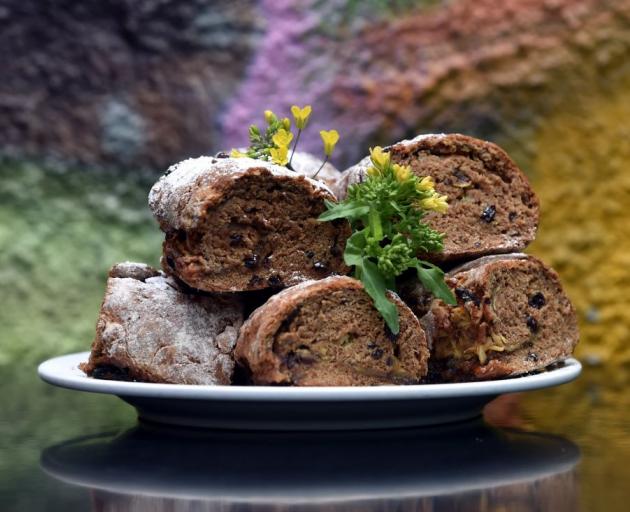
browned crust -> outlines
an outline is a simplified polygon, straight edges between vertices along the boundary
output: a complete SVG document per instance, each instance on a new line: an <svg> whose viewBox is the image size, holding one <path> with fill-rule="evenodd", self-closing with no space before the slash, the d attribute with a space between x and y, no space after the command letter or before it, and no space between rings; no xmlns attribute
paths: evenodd
<svg viewBox="0 0 630 512"><path fill-rule="evenodd" d="M341 172L329 162L324 163L324 161L312 154L305 152L297 151L292 155L291 164L292 168L297 172L305 176L310 177L318 173L315 179L326 184L333 192L337 181L341 175Z"/></svg>
<svg viewBox="0 0 630 512"><path fill-rule="evenodd" d="M109 278L132 278L141 281L145 281L147 278L160 276L161 272L157 269L149 265L141 263L131 262L124 262L113 265L110 269L108 275Z"/></svg>
<svg viewBox="0 0 630 512"><path fill-rule="evenodd" d="M363 286L358 280L344 276L334 276L318 281L309 281L285 290L273 296L263 305L253 312L241 329L235 351L236 360L247 368L257 384L291 384L291 377L281 358L274 352L274 335L281 327L284 321L295 311L297 306L308 298L322 294L328 294L336 290L350 289L363 290ZM396 294L389 292L389 298L397 305L399 312L401 329L412 329L417 336L420 347L422 370L421 378L426 374L429 354L428 344L422 328L417 318ZM391 383L397 383L393 379Z"/></svg>

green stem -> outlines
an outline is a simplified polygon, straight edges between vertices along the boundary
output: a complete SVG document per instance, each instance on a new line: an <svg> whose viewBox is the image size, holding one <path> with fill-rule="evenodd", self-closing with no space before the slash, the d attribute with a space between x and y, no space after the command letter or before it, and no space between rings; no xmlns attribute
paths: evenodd
<svg viewBox="0 0 630 512"><path fill-rule="evenodd" d="M371 207L369 213L369 223L374 239L380 241L383 237L383 230L380 215L376 208Z"/></svg>
<svg viewBox="0 0 630 512"><path fill-rule="evenodd" d="M292 151L288 164L288 166L291 166L292 159L296 150L300 137L302 129L298 129L298 134L297 132L296 140L293 146Z"/></svg>
<svg viewBox="0 0 630 512"><path fill-rule="evenodd" d="M312 177L311 175L311 179L315 179L324 166L327 162L328 160L328 156L326 156L320 167L317 171Z"/></svg>

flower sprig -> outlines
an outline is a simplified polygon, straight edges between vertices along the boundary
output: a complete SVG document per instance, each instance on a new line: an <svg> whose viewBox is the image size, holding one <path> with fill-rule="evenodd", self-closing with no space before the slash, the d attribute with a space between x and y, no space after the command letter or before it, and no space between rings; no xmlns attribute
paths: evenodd
<svg viewBox="0 0 630 512"><path fill-rule="evenodd" d="M396 335L399 331L398 308L386 297L387 290L396 291L395 278L408 269L415 269L418 277L425 288L448 304L456 304L455 298L444 281L444 273L439 267L418 258L417 254L440 252L443 248L443 236L422 221L427 211L445 212L448 208L447 197L436 193L432 177L418 178L409 167L391 162L390 154L378 146L370 150L371 165L367 170L367 180L349 187L346 199L340 203L326 202L327 211L320 215L319 221L329 221L344 218L350 222L353 232L346 244L343 261L354 268L355 277L363 282L365 288L390 329Z"/></svg>
<svg viewBox="0 0 630 512"><path fill-rule="evenodd" d="M294 148L292 152L291 157L289 164L290 165L297 146L302 132L305 128L311 115L312 109L311 105L306 105L305 107L301 108L295 105L291 106L291 112L293 116L298 131Z"/></svg>
<svg viewBox="0 0 630 512"><path fill-rule="evenodd" d="M279 118L270 110L264 111L264 116L267 126L263 131L256 125L249 126L249 137L250 145L244 152L232 148L231 157L247 157L269 161L287 167L292 170L291 163L303 130L306 128L312 112L312 108L309 104L301 108L293 104L291 111L297 132L290 156L289 152L294 136L291 130L291 122L287 117ZM325 159L320 167L311 177L315 178L329 159L339 139L339 135L336 130L322 131L320 135L324 144Z"/></svg>
<svg viewBox="0 0 630 512"><path fill-rule="evenodd" d="M320 131L320 136L324 144L325 158L317 172L311 177L315 178L327 162L331 155L339 139L339 135L336 130L332 130L326 131Z"/></svg>

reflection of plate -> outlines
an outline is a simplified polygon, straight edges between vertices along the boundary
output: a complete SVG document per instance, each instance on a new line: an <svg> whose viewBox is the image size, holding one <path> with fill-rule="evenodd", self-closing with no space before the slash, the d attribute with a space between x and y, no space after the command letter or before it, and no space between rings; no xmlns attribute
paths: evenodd
<svg viewBox="0 0 630 512"><path fill-rule="evenodd" d="M100 501L127 499L137 504L139 500L176 500L180 506L168 510L207 510L184 505L181 501L203 500L222 505L208 510L222 510L231 504L309 504L361 502L365 505L386 501L399 504L432 497L480 493L513 500L514 494L541 501L546 487L554 494L547 499L562 499L567 507L577 499L576 481L572 470L579 460L579 449L572 443L556 436L490 428L478 421L449 426L387 431L318 433L228 433L148 427L134 428L120 435L106 434L76 439L45 449L41 459L42 467L55 477L72 484L103 491ZM391 506L380 510L426 510ZM536 510L561 510L553 507L540 507ZM145 510L161 508L146 506Z"/></svg>
<svg viewBox="0 0 630 512"><path fill-rule="evenodd" d="M558 385L575 379L581 371L581 364L575 359L568 359L562 366L543 373L518 378L471 383L364 387L313 387L309 388L289 387L205 386L141 383L98 380L87 377L77 366L87 359L89 354L85 352L50 359L39 366L39 374L46 382L71 389L117 395L137 408L141 418L149 421L181 425L244 429L274 429L313 430L405 427L452 422L479 416L484 405L499 394L525 391Z"/></svg>

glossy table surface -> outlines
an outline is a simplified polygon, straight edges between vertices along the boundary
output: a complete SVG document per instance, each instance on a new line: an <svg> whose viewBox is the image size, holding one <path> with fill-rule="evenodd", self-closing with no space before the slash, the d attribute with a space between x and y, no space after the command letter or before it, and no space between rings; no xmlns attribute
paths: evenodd
<svg viewBox="0 0 630 512"><path fill-rule="evenodd" d="M435 427L378 431L311 433L238 432L179 429L138 423L132 408L116 398L54 388L39 381L34 370L4 372L0 378L0 510L188 511L269 510L525 511L626 510L630 497L630 393L623 369L586 368L579 380L561 387L519 395L503 395L486 409L485 419Z"/></svg>

